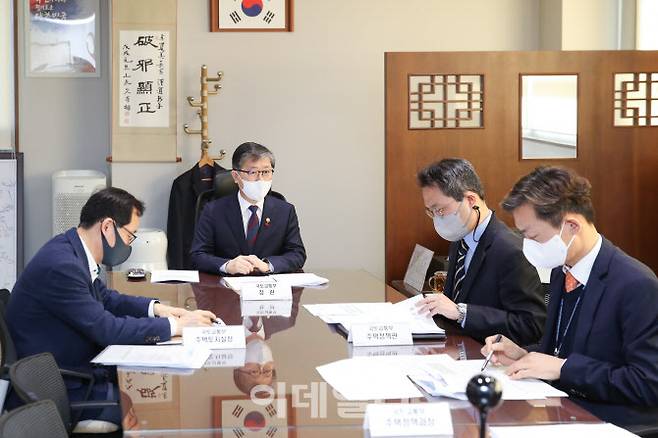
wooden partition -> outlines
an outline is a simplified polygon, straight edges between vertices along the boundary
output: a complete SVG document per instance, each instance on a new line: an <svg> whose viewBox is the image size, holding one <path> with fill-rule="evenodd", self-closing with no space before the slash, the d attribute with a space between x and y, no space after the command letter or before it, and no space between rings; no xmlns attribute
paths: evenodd
<svg viewBox="0 0 658 438"><path fill-rule="evenodd" d="M658 52L652 51L567 51L563 52L471 52L387 53L385 57L386 93L386 282L402 278L415 243L419 243L442 254L447 254L448 244L435 233L430 219L424 214L421 194L415 179L416 172L431 162L447 157L463 157L472 162L483 181L488 205L509 225L513 225L511 217L500 209L500 201L518 179L540 164L562 165L573 168L592 182L597 228L605 237L658 272L658 228L655 224L658 214L658 126L614 126L615 73L658 73ZM520 160L520 78L521 74L578 74L578 158L558 160ZM416 106L410 103L410 92L417 91L419 85L411 77L431 75L482 75L482 111L471 111L472 115L481 114L483 122L463 121L460 127L411 129L409 124L417 118ZM658 117L658 74L646 107ZM470 123L476 127L462 127Z"/></svg>

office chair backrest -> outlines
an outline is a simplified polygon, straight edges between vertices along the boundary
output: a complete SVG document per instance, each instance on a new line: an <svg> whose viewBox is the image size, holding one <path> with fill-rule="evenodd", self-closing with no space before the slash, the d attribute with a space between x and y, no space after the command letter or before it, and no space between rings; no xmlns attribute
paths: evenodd
<svg viewBox="0 0 658 438"><path fill-rule="evenodd" d="M203 192L198 196L195 209L195 224L196 224L205 206L209 201L217 199L237 193L239 188L233 179L230 170L216 172L213 181L213 189ZM270 190L269 195L285 201L285 197L280 193Z"/></svg>
<svg viewBox="0 0 658 438"><path fill-rule="evenodd" d="M0 302L0 374L4 374L5 367L12 365L17 359L17 355L14 344L8 329L5 318L5 306L1 300Z"/></svg>
<svg viewBox="0 0 658 438"><path fill-rule="evenodd" d="M10 367L10 378L12 386L21 400L27 403L49 399L53 401L67 430L71 431L71 410L65 384L55 359L51 353L40 353L17 361Z"/></svg>
<svg viewBox="0 0 658 438"><path fill-rule="evenodd" d="M64 438L68 437L67 431L58 412L57 408L51 400L45 400L32 403L13 410L0 417L0 437L5 438Z"/></svg>
<svg viewBox="0 0 658 438"><path fill-rule="evenodd" d="M9 290L7 289L0 289L0 303L2 303L5 307L4 306L5 310L7 306L11 295Z"/></svg>

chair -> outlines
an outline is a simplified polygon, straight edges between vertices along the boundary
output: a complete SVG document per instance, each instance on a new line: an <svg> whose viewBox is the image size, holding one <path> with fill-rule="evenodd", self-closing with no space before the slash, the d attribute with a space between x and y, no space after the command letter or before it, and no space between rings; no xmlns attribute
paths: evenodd
<svg viewBox="0 0 658 438"><path fill-rule="evenodd" d="M9 366L13 364L17 359L17 355L15 347L7 326L5 318L5 305L1 299L0 302L0 378L6 378L8 372Z"/></svg>
<svg viewBox="0 0 658 438"><path fill-rule="evenodd" d="M117 402L111 401L87 401L94 384L94 376L67 370L60 370L54 358L51 353L41 353L18 360L11 366L9 371L11 383L19 398L26 403L44 400L51 400L55 403L66 429L70 433L76 425L82 410L87 409L96 409L117 406ZM88 380L89 384L84 401L70 403L63 377L68 376ZM91 425L90 429L95 429L95 425Z"/></svg>
<svg viewBox="0 0 658 438"><path fill-rule="evenodd" d="M213 181L213 189L208 190L203 192L198 196L195 209L195 224L196 224L206 204L212 200L218 199L238 192L238 186L232 178L230 169L215 174ZM284 201L287 199L281 194L271 190L268 194Z"/></svg>
<svg viewBox="0 0 658 438"><path fill-rule="evenodd" d="M67 438L68 434L54 402L50 400L44 400L38 402L32 403L13 410L0 417L0 437L7 438L41 438L45 437L54 438Z"/></svg>

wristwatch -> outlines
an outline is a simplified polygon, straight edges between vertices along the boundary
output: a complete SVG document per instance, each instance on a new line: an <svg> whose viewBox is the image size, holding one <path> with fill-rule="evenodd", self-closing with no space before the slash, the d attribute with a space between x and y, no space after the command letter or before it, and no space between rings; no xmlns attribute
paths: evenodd
<svg viewBox="0 0 658 438"><path fill-rule="evenodd" d="M461 325L463 322L466 316L467 312L467 304L463 303L457 303L457 307L459 314L459 315L457 319L457 323Z"/></svg>

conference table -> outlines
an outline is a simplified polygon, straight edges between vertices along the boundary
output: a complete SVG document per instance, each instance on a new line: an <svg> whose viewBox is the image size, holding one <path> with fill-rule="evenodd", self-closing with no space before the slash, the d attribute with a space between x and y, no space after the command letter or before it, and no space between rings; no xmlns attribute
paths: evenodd
<svg viewBox="0 0 658 438"><path fill-rule="evenodd" d="M293 288L293 300L283 304L264 303L256 313L270 316L242 318L241 299L236 292L222 285L220 277L201 273L199 283L157 283L128 281L122 272L109 273L109 286L124 293L158 298L162 303L191 309L211 310L228 325L254 326L259 336L246 351L215 350L202 369L192 371L159 369L118 368L118 379L121 392L125 436L174 437L227 437L244 438L252 436L276 437L364 437L363 420L367 402L346 401L325 382L315 369L319 366L358 355L394 356L400 354L448 354L455 359L481 359L480 344L467 336L448 330L445 341L417 343L407 347L353 347L335 328L309 313L302 304L398 301L409 298L365 271L328 270L314 272L330 280L326 286L318 288ZM545 400L503 401L489 416L489 424L496 426L571 423L600 423L599 419L565 398L550 398ZM445 398L450 406L455 437L476 437L479 432L479 412L467 402ZM271 389L253 399L248 395L255 384ZM425 398L408 400L389 400L376 402L426 402Z"/></svg>

